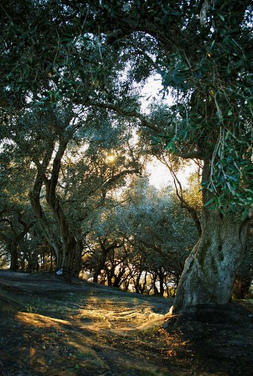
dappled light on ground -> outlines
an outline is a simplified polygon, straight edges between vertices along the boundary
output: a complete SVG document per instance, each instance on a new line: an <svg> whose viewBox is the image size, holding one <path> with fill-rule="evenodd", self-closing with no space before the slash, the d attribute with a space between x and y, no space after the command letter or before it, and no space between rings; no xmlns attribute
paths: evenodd
<svg viewBox="0 0 253 376"><path fill-rule="evenodd" d="M100 330L104 328L120 335L126 335L138 331L151 329L164 323L165 318L165 314L154 313L151 306L149 304L142 302L138 302L135 307L128 307L128 302L123 299L120 303L117 299L106 300L94 298L88 299L86 309L81 309L79 315L79 319L83 322L87 321L87 324L83 325L86 327L92 327L92 330ZM94 307L99 307L99 309L94 309Z"/></svg>
<svg viewBox="0 0 253 376"><path fill-rule="evenodd" d="M65 320L56 319L51 317L47 317L42 315L29 313L19 312L18 312L16 316L16 319L21 322L30 326L35 326L33 327L39 328L43 327L44 328L48 328L52 327L56 329L58 327L57 326L69 324L69 322Z"/></svg>
<svg viewBox="0 0 253 376"><path fill-rule="evenodd" d="M0 374L4 376L119 376L190 376L228 376L237 375L250 376L253 363L252 355L253 337L249 331L253 326L248 327L245 323L231 326L222 324L188 322L176 329L172 326L167 314L172 301L168 299L125 293L116 289L83 283L77 286L65 284L56 279L35 282L31 276L30 283L28 277L25 282L0 279L0 298L2 303L0 310Z"/></svg>

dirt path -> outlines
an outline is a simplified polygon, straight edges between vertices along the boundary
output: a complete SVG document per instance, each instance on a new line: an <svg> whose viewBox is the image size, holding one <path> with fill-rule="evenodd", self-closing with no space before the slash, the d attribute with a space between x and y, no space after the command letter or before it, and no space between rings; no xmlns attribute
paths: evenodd
<svg viewBox="0 0 253 376"><path fill-rule="evenodd" d="M181 323L180 327L175 330L167 319L166 313L171 303L168 299L149 297L125 293L115 289L82 283L70 285L54 275L15 275L0 273L0 376L97 376L184 376L188 375L205 376L223 376L252 375L253 363L253 327L252 312L239 307L232 322L197 322L193 320Z"/></svg>

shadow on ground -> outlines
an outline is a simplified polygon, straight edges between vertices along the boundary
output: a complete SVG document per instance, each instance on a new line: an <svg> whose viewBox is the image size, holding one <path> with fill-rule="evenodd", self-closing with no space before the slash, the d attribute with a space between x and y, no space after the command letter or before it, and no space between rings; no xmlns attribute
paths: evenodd
<svg viewBox="0 0 253 376"><path fill-rule="evenodd" d="M198 317L194 314L189 317L178 317L177 327L173 326L175 320L168 320L168 311L172 302L167 299L125 293L116 289L89 284L77 280L75 285L66 284L64 280L51 274L31 275L5 274L0 272L0 376L94 376L98 375L109 376L184 376L192 375L203 376L223 376L252 375L253 359L253 338L252 305L244 303L245 307L241 303L230 307L227 315L222 312L210 312Z"/></svg>

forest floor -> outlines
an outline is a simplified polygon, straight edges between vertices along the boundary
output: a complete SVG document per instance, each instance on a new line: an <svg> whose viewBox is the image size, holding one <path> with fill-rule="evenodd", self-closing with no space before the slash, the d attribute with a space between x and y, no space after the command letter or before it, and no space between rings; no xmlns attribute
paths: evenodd
<svg viewBox="0 0 253 376"><path fill-rule="evenodd" d="M253 303L249 301L242 301L231 304L225 311L184 318L180 319L175 327L175 317L170 320L167 314L172 301L168 299L140 295L132 293L126 293L116 289L90 284L79 280L72 284L68 284L60 277L47 273L30 275L0 271L0 375L7 376L187 376L249 376L253 374Z"/></svg>

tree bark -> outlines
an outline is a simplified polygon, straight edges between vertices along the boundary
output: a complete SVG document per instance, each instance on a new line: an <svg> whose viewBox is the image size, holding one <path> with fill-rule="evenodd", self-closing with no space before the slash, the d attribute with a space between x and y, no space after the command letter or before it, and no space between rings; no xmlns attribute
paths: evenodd
<svg viewBox="0 0 253 376"><path fill-rule="evenodd" d="M44 175L44 181L46 188L46 199L49 206L50 207L57 222L61 238L62 244L62 254L57 256L59 259L57 261L58 267L62 268L67 274L71 273L78 276L81 268L82 241L77 239L73 233L71 229L67 218L65 214L59 197L57 196L56 189L58 181L62 158L66 149L68 142L68 138L66 141L64 138L60 140L58 149L53 161L53 167L51 173L51 178L47 179Z"/></svg>
<svg viewBox="0 0 253 376"><path fill-rule="evenodd" d="M186 261L182 275L180 279L176 296L174 303L174 311L185 311L187 307L199 305L207 305L211 303L219 304L226 304L230 301L237 269L238 269L246 244L247 239L248 221L239 221L236 215L231 215L225 218L223 218L218 210L206 212L203 221L203 231L201 237Z"/></svg>
<svg viewBox="0 0 253 376"><path fill-rule="evenodd" d="M67 218L63 210L60 199L57 195L56 191L62 159L68 143L68 139L61 138L59 141L58 149L54 157L50 180L46 175L53 153L55 144L53 143L51 146L46 152L42 163L37 162L37 174L32 192L30 196L33 210L43 230L45 237L54 250L56 257L57 269L63 268L67 275L71 274L78 275L80 271L81 267L82 241L76 238L71 229ZM40 202L40 195L44 183L46 190L46 200L56 221L58 229L58 233L55 233L46 217Z"/></svg>
<svg viewBox="0 0 253 376"><path fill-rule="evenodd" d="M179 283L173 307L170 312L182 312L193 306L214 304L219 305L223 305L229 303L231 297L236 274L246 249L250 222L249 218L243 219L241 213L231 211L225 215L218 209L210 209L204 206L202 216L202 232L199 240L186 260L182 274ZM210 194L205 190L203 193L203 205L210 199ZM207 164L203 171L203 179L206 179L209 169Z"/></svg>

